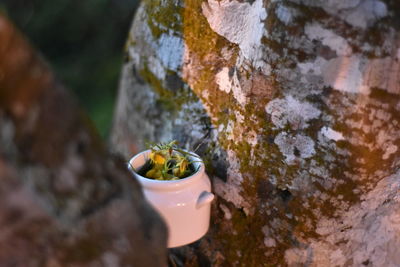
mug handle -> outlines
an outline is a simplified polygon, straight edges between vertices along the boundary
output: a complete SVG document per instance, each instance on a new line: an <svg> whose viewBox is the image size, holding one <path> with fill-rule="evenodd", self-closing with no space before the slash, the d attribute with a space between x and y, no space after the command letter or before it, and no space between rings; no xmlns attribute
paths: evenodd
<svg viewBox="0 0 400 267"><path fill-rule="evenodd" d="M198 209L209 203L211 203L214 198L214 194L210 192L204 191L200 194L200 195L198 199L196 204L196 208Z"/></svg>

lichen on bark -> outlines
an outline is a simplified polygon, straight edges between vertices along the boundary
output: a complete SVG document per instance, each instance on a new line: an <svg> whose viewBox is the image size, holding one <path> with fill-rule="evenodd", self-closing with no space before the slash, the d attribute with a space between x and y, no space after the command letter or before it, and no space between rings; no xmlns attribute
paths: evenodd
<svg viewBox="0 0 400 267"><path fill-rule="evenodd" d="M166 266L166 227L161 218L145 200L139 184L134 180L121 160L109 154L86 116L79 107L75 99L56 79L47 65L6 17L0 13L0 237L0 266L7 266L134 266Z"/></svg>
<svg viewBox="0 0 400 267"><path fill-rule="evenodd" d="M399 164L399 137L398 106L400 84L397 77L399 54L398 31L392 1L365 0L320 2L295 0L289 1L191 1L175 2L179 9L169 10L166 14L176 11L182 24L179 28L171 27L169 33L182 39L181 62L175 72L197 97L192 101L205 109L185 122L187 126L199 125L194 118L209 118L211 126L204 142L211 149L205 149L207 161L227 157L221 168L228 167L219 177L216 170L212 172L214 190L219 197L213 207L213 225L207 237L185 254L197 253L199 262L206 257L209 262L218 265L282 266L291 265L357 266L360 262L374 266L383 262L378 257L367 259L368 249L355 243L355 233L351 228L357 224L365 230L372 224L360 215L352 226L349 215L365 205L369 217L380 223L379 213L370 200L379 195L383 199L391 199L391 193L372 188L389 180L396 184L399 178L396 171ZM130 33L143 43L129 46L134 55L148 53L148 47L163 41L157 34L141 35L149 26L144 18L153 14L144 7L137 15ZM174 137L173 128L181 123L182 113L191 110L176 107L180 115L151 120L159 127L140 133L160 139ZM128 125L150 117L140 110L140 119L128 118L118 113L116 119L123 118L114 129L115 136L122 135ZM140 86L134 81L128 85L120 86L120 92L133 92L133 86L142 94L157 91L155 83ZM186 131L180 138L193 146L200 136ZM382 254L386 264L400 264L389 249ZM132 55L133 60L126 65L140 71L142 65ZM332 242L334 231L342 231L337 244ZM132 95L126 107L134 107L138 100ZM152 71L163 84L164 79L156 67ZM161 106L149 101L151 108L163 112ZM389 244L393 236L385 235L383 243ZM153 66L163 58L151 57ZM389 215L397 204L393 204L392 208L381 212ZM128 72L121 81L132 79L132 75ZM388 227L398 234L395 222ZM372 239L374 249L380 246ZM158 9L171 9L167 4ZM163 69L171 70L165 63Z"/></svg>

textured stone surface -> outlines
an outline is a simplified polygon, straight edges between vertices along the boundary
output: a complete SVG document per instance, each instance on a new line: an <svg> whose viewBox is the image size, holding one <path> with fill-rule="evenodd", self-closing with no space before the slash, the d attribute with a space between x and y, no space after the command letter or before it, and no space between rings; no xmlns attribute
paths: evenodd
<svg viewBox="0 0 400 267"><path fill-rule="evenodd" d="M0 266L166 266L166 228L160 218L145 201L140 187L128 172L123 161L108 154L101 141L71 95L58 83L46 65L7 19L0 15Z"/></svg>
<svg viewBox="0 0 400 267"><path fill-rule="evenodd" d="M399 36L399 6L396 1L365 0L345 1L334 0L324 1L293 0L289 1L181 0L170 1L146 0L142 4L133 23L126 48L127 58L122 77L112 142L117 150L129 154L128 148L141 149L143 142L176 139L191 148L202 142L200 149L212 177L214 190L218 196L213 206L212 226L207 236L198 243L172 252L180 265L192 266L361 266L399 266L400 260L394 251L400 240L398 213L399 205L400 127ZM178 82L171 86L171 77Z"/></svg>

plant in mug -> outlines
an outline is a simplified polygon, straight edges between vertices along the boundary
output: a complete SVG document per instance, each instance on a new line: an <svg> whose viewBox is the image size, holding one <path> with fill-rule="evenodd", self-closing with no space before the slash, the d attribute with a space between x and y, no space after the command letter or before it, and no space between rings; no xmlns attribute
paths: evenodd
<svg viewBox="0 0 400 267"><path fill-rule="evenodd" d="M178 147L176 141L170 141L172 142L155 144L150 145L148 150L140 152L129 160L129 168L135 178L142 186L144 195L150 204L161 214L167 225L169 234L167 244L168 248L183 246L193 242L205 235L209 227L211 205L214 195L211 191L211 183L205 171L205 167L203 161L193 152L189 152Z"/></svg>
<svg viewBox="0 0 400 267"><path fill-rule="evenodd" d="M146 162L137 172L138 174L150 179L161 180L176 180L184 178L189 176L195 173L196 171L193 165L194 161L189 158L192 157L197 157L197 156L181 149L177 146L178 142L176 140L166 143L162 143L150 145L150 151L149 158Z"/></svg>

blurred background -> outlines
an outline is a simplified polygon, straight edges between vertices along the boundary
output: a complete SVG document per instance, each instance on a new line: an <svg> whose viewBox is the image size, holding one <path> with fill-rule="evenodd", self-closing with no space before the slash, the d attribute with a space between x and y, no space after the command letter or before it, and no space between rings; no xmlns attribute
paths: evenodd
<svg viewBox="0 0 400 267"><path fill-rule="evenodd" d="M33 46L44 56L64 85L73 91L97 127L103 138L107 138L111 123L121 67L122 67L124 46L132 19L139 0L0 0L0 11L6 14L29 39Z"/></svg>

